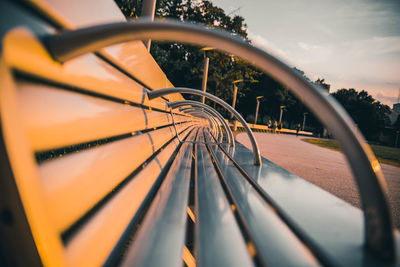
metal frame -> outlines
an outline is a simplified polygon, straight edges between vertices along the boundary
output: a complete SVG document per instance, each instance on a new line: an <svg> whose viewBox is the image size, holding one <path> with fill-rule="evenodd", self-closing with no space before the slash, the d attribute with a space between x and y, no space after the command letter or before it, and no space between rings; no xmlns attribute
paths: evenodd
<svg viewBox="0 0 400 267"><path fill-rule="evenodd" d="M222 142L222 132L218 130L219 128L218 120L216 120L214 116L212 114L205 112L202 110L194 110L190 111L187 111L187 113L195 116L200 115L204 116L204 115L210 120L211 120L213 126L210 130L214 130L214 134L216 135L216 139Z"/></svg>
<svg viewBox="0 0 400 267"><path fill-rule="evenodd" d="M155 20L154 19L156 6L156 0L144 0L143 2L142 0L142 5L141 18L143 19L147 19L151 21ZM145 46L148 50L150 52L151 43L151 39L147 40L145 40L143 41Z"/></svg>
<svg viewBox="0 0 400 267"><path fill-rule="evenodd" d="M366 247L384 259L393 262L396 258L396 249L393 224L388 201L386 184L379 164L363 137L345 110L330 96L303 78L290 67L264 51L253 46L244 40L225 32L187 23L161 21L149 22L136 21L131 23L114 23L90 27L72 31L66 31L57 35L49 36L46 40L47 46L54 59L63 62L83 54L96 51L106 46L129 41L148 39L179 42L210 46L217 48L225 52L239 56L261 69L286 86L301 99L328 129L341 144L344 153L350 164L359 191L364 214ZM174 89L163 89L155 91L150 95L152 98L170 93ZM174 92L181 92L179 89Z"/></svg>
<svg viewBox="0 0 400 267"><path fill-rule="evenodd" d="M200 114L195 114L197 115L204 118L209 121L210 125L210 127L213 131L214 127L215 129L218 127L215 127L215 121L212 120L211 116L207 116L207 114L203 113L198 113ZM174 129L176 134L176 136L179 142L182 143L186 141L181 140L179 136L178 129L177 131L176 125L173 114L172 109L170 109L170 113L173 124ZM218 135L217 136L218 138Z"/></svg>
<svg viewBox="0 0 400 267"><path fill-rule="evenodd" d="M148 96L149 100L166 95L176 93L190 94L204 96L209 99L219 104L232 114L234 115L237 120L241 122L250 140L252 146L253 154L254 165L261 166L261 158L259 148L256 140L253 133L247 123L242 116L227 103L221 99L209 93L194 89L190 88L180 87L175 88L169 88L161 89L149 92L148 91Z"/></svg>
<svg viewBox="0 0 400 267"><path fill-rule="evenodd" d="M223 117L219 112L207 105L199 102L188 100L178 100L180 101L168 102L167 104L168 106L173 108L187 105L200 107L210 112L216 117L217 117L222 124L225 131L227 135L228 142L232 144L233 146L235 145L234 141L234 137L232 132L229 126Z"/></svg>
<svg viewBox="0 0 400 267"><path fill-rule="evenodd" d="M199 116L207 119L211 119L213 122L215 129L219 129L220 128L220 124L218 124L218 120L215 119L212 114L207 113L207 111L201 110L194 108L190 108L193 110L188 110L184 111L184 112L193 116ZM218 142L211 142L191 141L182 141L183 143L202 144L207 144L220 145L227 144L222 142L223 141L222 136L222 132L220 131L216 131L213 135L212 129L213 131L213 128L207 127L205 129L209 130L210 135ZM214 135L215 134L216 138Z"/></svg>
<svg viewBox="0 0 400 267"><path fill-rule="evenodd" d="M203 109L196 107L188 107L184 108L180 108L179 110L186 113L191 114L190 112L195 111L199 112L203 112L211 116L213 116L213 118L216 118L213 114ZM221 125L223 129L223 126L220 122L218 118L217 117L217 122L219 122L217 126L217 129L220 129ZM220 142L222 142L223 138L223 134L221 132Z"/></svg>
<svg viewBox="0 0 400 267"><path fill-rule="evenodd" d="M218 123L218 119L217 121L212 114L204 112L203 110L199 110L197 109L195 110L184 112L191 115L192 116L201 117L207 119L210 124L210 133L215 139L219 139L222 140L222 134L218 130L220 127ZM174 119L173 113L171 107L170 112L170 113L172 117L173 124L178 140L183 143L187 142L189 141L184 141L180 139L178 133ZM213 143L216 144L224 144L220 142L221 143ZM215 135L217 136L215 138L214 134Z"/></svg>
<svg viewBox="0 0 400 267"><path fill-rule="evenodd" d="M223 139L223 133L220 131L221 125L223 129L223 127L220 122L219 119L209 112L200 108L192 107L187 107L189 108L180 109L180 111L190 114L198 114L198 112L204 113L209 116L214 121L216 132L216 134L220 143L222 143Z"/></svg>

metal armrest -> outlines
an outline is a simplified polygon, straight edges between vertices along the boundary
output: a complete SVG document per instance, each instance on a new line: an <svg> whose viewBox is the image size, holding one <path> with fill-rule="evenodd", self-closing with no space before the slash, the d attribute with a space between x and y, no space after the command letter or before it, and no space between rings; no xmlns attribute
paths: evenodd
<svg viewBox="0 0 400 267"><path fill-rule="evenodd" d="M357 185L359 190L364 214L367 248L389 261L395 261L396 255L392 218L387 200L387 190L381 168L378 162L359 131L343 108L330 96L308 82L288 66L266 52L254 47L246 41L233 36L228 33L191 24L186 24L174 22L156 22L139 21L130 23L115 23L85 28L73 31L68 31L46 38L47 46L54 59L63 62L80 55L98 50L103 47L127 41L151 39L155 40L176 41L200 45L212 46L228 53L237 55L258 67L286 86L302 99L341 144L345 155L350 164ZM161 89L159 93L155 90L153 96L157 94L162 95L162 90L170 91L174 89Z"/></svg>

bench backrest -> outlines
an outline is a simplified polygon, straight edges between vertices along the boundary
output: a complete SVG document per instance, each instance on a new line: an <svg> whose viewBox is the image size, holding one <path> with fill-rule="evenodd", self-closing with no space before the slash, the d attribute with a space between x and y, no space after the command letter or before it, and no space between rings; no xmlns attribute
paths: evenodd
<svg viewBox="0 0 400 267"><path fill-rule="evenodd" d="M41 35L51 32L105 22L126 20L112 0L92 1L35 1L23 3L2 2L2 12L6 10L9 16L1 23L5 27L1 55L1 87L0 98L2 133L1 160L2 166L1 175L10 179L2 179L2 186L8 192L19 192L19 195L2 195L2 203L7 203L2 209L5 217L22 224L6 231L2 226L2 237L10 238L23 228L25 244L10 245L3 249L11 254L19 252L26 257L9 257L16 261L9 264L43 264L47 266L97 266L105 263L122 235L154 189L160 174L173 156L179 144L176 133L183 139L193 130L193 124L209 124L206 120L175 111L174 118L175 130L169 110L164 103L168 100L182 100L182 96L177 94L149 101L146 95L146 91L172 86L141 41L132 42L107 48L94 54L85 55L62 65L52 60L40 40Z"/></svg>
<svg viewBox="0 0 400 267"><path fill-rule="evenodd" d="M0 1L0 35L2 40L0 58L0 160L1 172L0 189L0 263L9 265L84 266L113 265L162 266L178 266L184 263L189 266L316 265L362 266L366 264L395 263L399 243L398 232L393 230L383 184L379 180L379 169L373 169L378 174L365 176L363 171L380 166L362 147L362 137L358 138L349 119L326 97L286 66L268 55L228 35L222 38L215 32L187 24L137 22L114 24L113 29L121 26L131 34L132 29L147 26L146 37L158 38L159 28L167 29L166 39L186 42L178 28L192 36L196 33L215 41L214 45L219 48L240 46L243 58L255 58L255 64L268 71L260 62L280 66L285 77L302 93L315 92L310 102L319 103L327 113L320 117L329 125L337 125L339 140L359 152L346 152L355 171L362 201L373 205L364 205L364 213L334 196L259 156L258 147L250 129L245 128L252 143L253 153L238 142L235 146L216 144L222 124L211 118L212 114L203 112L203 107L168 110L183 99L179 93L206 94L198 90L187 88L171 88L153 91L172 86L140 41L116 45L74 58L63 64L52 59L47 51L53 51L53 58L60 58L52 47L55 42L73 50L79 37L91 44L86 52L99 46L93 44L93 35L77 35L71 39L62 38L71 34L54 34L58 31L124 19L111 0L71 1L36 0L16 2ZM109 25L103 25L94 40L102 41ZM229 105L211 94L207 96L228 109ZM246 122L237 114L237 118L246 126ZM281 76L277 75L278 80L285 83Z"/></svg>

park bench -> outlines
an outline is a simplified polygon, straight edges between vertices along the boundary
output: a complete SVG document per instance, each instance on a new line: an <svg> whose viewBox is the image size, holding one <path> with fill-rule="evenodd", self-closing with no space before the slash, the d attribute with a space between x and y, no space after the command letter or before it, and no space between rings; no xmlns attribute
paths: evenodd
<svg viewBox="0 0 400 267"><path fill-rule="evenodd" d="M399 232L393 228L385 191L385 184L378 164L362 144L362 139L344 113L326 96L301 79L275 59L229 35L195 26L176 23L142 22L127 23L112 0L77 1L0 1L1 24L0 79L0 163L1 169L0 192L0 266L113 266L117 265L144 266L354 266L399 265ZM245 58L264 70L270 68L278 80L285 79L306 102L321 100L313 109L322 111L320 119L328 124L341 142L353 170L363 204L362 211L261 157L253 135L241 116L221 99L194 89L173 87L140 40L147 39L189 41L199 45L210 45ZM234 141L230 128L218 112L200 102L186 101L182 94L197 94L219 103L240 121L251 141L252 151ZM271 61L263 66L259 60ZM286 75L277 75L281 71Z"/></svg>

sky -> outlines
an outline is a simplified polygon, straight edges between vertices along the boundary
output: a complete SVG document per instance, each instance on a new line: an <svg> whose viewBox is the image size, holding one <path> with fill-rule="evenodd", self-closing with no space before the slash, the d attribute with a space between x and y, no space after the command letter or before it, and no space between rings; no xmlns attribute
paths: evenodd
<svg viewBox="0 0 400 267"><path fill-rule="evenodd" d="M324 78L327 83L331 84L331 92L344 88L353 88L359 91L364 90L368 91L373 97L392 108L393 103L397 103L400 87L400 0L232 0L211 0L215 5L224 9L227 14L231 13L244 17L247 24L249 37L255 45L276 56L291 66L295 66L304 71L310 79Z"/></svg>

